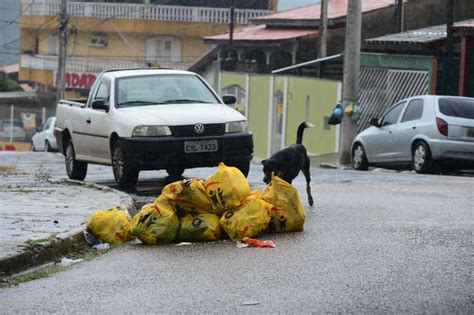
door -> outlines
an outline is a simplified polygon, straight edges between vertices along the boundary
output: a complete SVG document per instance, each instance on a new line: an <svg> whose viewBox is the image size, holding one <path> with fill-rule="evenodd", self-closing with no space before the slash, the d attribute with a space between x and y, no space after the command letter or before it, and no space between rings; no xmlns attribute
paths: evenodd
<svg viewBox="0 0 474 315"><path fill-rule="evenodd" d="M401 111L406 102L401 102L390 108L383 116L379 123L380 125L373 134L367 136L364 141L372 162L378 163L394 161L395 151L393 147L393 131L399 119Z"/></svg>
<svg viewBox="0 0 474 315"><path fill-rule="evenodd" d="M411 146L412 140L416 134L423 112L423 99L414 99L410 100L403 113L400 123L394 125L393 134L393 146L395 154L394 156L397 161L411 161Z"/></svg>
<svg viewBox="0 0 474 315"><path fill-rule="evenodd" d="M282 149L282 144L283 122L283 99L284 99L282 91L277 91L274 95L273 99L272 114L272 127L271 150L271 155L278 151Z"/></svg>
<svg viewBox="0 0 474 315"><path fill-rule="evenodd" d="M110 106L110 81L104 78L99 84L95 94L88 104L86 110L86 122L88 126L89 144L88 142L89 150L89 155L96 158L109 159L109 146L108 123L107 121L109 116L105 110L93 109L91 104L95 100L103 100L105 104Z"/></svg>

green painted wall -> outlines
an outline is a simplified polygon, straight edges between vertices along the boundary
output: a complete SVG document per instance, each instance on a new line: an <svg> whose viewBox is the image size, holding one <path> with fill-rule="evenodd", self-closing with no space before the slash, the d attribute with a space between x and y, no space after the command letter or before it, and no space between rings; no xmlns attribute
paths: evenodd
<svg viewBox="0 0 474 315"><path fill-rule="evenodd" d="M325 130L324 118L329 116L334 106L337 104L338 86L337 82L324 80L313 79L309 79L298 77L289 77L289 86L286 137L286 146L296 142L296 132L299 124L307 119L316 126L306 130L303 139L303 141L309 153L317 155L335 153L335 134L336 127L332 126L327 130ZM306 108L307 100L309 96L308 108Z"/></svg>
<svg viewBox="0 0 474 315"><path fill-rule="evenodd" d="M386 68L391 68L409 70L424 70L429 72L429 92L432 93L432 88L431 84L433 75L432 67L433 69L433 61L434 57L430 56L422 56L400 55L393 54L371 53L361 53L361 66L365 67Z"/></svg>
<svg viewBox="0 0 474 315"><path fill-rule="evenodd" d="M317 155L331 154L336 152L335 144L336 138L336 127L332 126L328 130L324 129L324 119L329 116L333 108L338 101L338 82L318 79L295 77L288 77L288 94L286 118L285 146L295 143L297 129L300 123L306 119L306 112L308 112L308 120L316 126L305 131L304 143L310 154ZM248 119L249 127L254 137L254 157L263 159L269 156L269 152L267 152L268 142L269 113L270 75L258 75L250 74L249 79L249 91L246 91L249 98ZM221 88L236 84L245 89L246 73L221 72ZM274 76L273 96L279 90L284 92L286 76ZM306 99L308 95L310 102L306 110Z"/></svg>
<svg viewBox="0 0 474 315"><path fill-rule="evenodd" d="M253 132L254 146L254 156L260 158L265 158L267 155L267 145L268 123L268 111L269 97L270 77L262 75L251 75L249 85L249 113L248 118L250 130Z"/></svg>

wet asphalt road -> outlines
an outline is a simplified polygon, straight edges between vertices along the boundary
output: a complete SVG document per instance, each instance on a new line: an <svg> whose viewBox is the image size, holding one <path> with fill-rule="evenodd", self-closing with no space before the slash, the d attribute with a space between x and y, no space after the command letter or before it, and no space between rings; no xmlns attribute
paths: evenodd
<svg viewBox="0 0 474 315"><path fill-rule="evenodd" d="M133 312L252 313L368 312L373 313L474 313L473 263L474 199L474 177L428 176L377 170L368 172L312 169L312 188L316 206L311 208L307 205L303 175L294 182L307 210L305 232L262 236L276 240L277 249L238 249L232 241L196 244L188 247L164 246L146 246L136 243L123 245L92 261L79 264L66 271L12 288L0 289L0 313L23 312L84 312L129 313ZM58 176L65 176L60 154L25 154L15 161L1 160L34 170L40 169ZM146 172L141 178L139 198L152 198L166 179L165 172ZM112 173L109 167L93 166L86 180L112 185ZM253 165L249 178L253 187L261 187L261 166ZM213 170L187 170L185 176L207 177Z"/></svg>

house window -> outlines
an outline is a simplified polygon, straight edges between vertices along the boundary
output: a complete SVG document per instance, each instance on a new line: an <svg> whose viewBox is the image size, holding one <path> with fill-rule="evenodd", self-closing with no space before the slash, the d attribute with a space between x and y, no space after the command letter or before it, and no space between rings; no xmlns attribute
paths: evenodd
<svg viewBox="0 0 474 315"><path fill-rule="evenodd" d="M147 61L152 62L181 62L181 43L179 39L172 37L151 37L153 38L148 38L146 43L147 49L146 48Z"/></svg>
<svg viewBox="0 0 474 315"><path fill-rule="evenodd" d="M91 47L102 48L107 47L108 43L107 35L95 34L89 38L89 44Z"/></svg>

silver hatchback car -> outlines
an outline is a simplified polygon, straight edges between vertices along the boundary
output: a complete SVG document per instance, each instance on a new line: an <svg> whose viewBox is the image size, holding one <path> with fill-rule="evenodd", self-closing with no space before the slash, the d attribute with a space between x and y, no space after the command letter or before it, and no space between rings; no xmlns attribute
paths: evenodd
<svg viewBox="0 0 474 315"><path fill-rule="evenodd" d="M433 173L441 164L456 168L474 168L474 98L444 96L424 95L404 99L389 108L380 119L375 118L370 121L371 126L357 135L352 144L352 167L357 170L367 170L370 165L393 166L411 166L417 173Z"/></svg>

